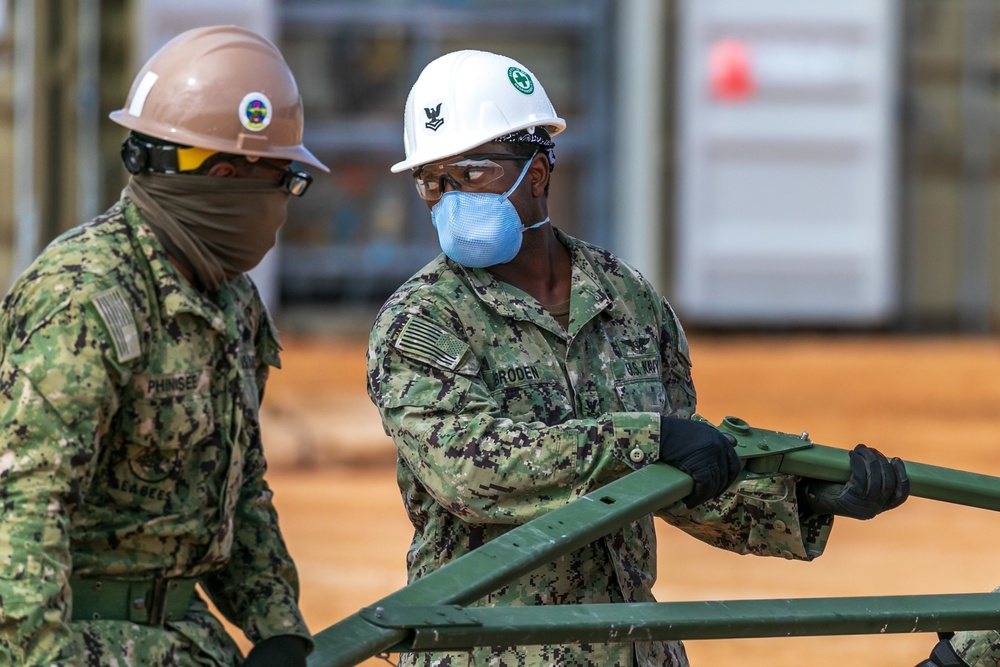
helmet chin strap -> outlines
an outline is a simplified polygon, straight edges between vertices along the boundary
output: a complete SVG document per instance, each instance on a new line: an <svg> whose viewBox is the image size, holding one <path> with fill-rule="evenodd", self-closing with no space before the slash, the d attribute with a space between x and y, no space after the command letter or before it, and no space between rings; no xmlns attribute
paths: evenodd
<svg viewBox="0 0 1000 667"><path fill-rule="evenodd" d="M141 137L134 133L130 133L121 146L121 156L126 169L133 175L146 171L169 174L181 173L197 169L209 157L217 153L216 151L194 147L152 142ZM248 161L256 161L256 157L251 160L247 157Z"/></svg>

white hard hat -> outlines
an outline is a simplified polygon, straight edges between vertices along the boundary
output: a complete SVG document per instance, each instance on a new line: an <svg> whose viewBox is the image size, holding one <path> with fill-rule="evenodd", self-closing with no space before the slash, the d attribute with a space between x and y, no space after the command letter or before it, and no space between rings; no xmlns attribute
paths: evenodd
<svg viewBox="0 0 1000 667"><path fill-rule="evenodd" d="M565 129L565 121L558 117L542 86L530 71L513 59L487 52L472 50L461 50L441 56L426 66L412 87L406 102L404 117L404 143L406 159L392 166L390 171L397 173L464 152L515 131L536 127L544 127L551 137Z"/></svg>

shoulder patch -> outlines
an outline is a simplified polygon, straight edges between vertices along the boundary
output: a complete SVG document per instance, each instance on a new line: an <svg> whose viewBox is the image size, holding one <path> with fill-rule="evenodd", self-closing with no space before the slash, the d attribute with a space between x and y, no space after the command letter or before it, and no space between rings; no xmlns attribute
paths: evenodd
<svg viewBox="0 0 1000 667"><path fill-rule="evenodd" d="M110 289L94 295L91 299L111 335L114 347L119 361L123 362L138 358L141 352L136 324L131 310L121 287L117 286Z"/></svg>
<svg viewBox="0 0 1000 667"><path fill-rule="evenodd" d="M405 323L393 347L406 355L449 370L456 370L463 361L469 350L469 346L447 330L429 321L419 317L413 317Z"/></svg>

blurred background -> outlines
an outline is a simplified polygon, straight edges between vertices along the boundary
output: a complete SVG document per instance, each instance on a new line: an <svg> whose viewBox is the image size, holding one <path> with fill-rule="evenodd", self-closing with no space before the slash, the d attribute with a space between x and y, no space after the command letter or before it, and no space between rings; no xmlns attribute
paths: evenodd
<svg viewBox="0 0 1000 667"><path fill-rule="evenodd" d="M140 64L176 33L200 25L235 22L276 41L296 76L306 109L306 144L333 172L318 174L308 197L293 201L279 244L254 274L284 336L284 367L271 379L261 418L285 534L303 577L303 608L314 632L405 584L404 555L411 534L394 484L394 449L365 393L364 354L373 314L393 289L440 252L430 218L407 176L388 173L402 155L402 109L409 87L429 60L458 48L476 48L510 55L535 73L569 128L556 138L557 165L550 197L553 223L572 234L612 249L647 275L677 309L691 336L701 413L715 422L732 413L768 429L811 432L816 442L847 448L864 440L888 453L950 467L998 475L996 413L1000 395L1000 218L997 214L1000 0L502 0L0 0L0 292L5 290L50 239L111 206L127 179L117 153L126 132L106 117L121 106ZM916 500L873 524L841 521L828 554L812 565L736 557L665 532L661 549L659 599L708 599L987 591L999 582L1000 521L991 514ZM912 664L931 649L933 635L693 642L688 647L695 665Z"/></svg>
<svg viewBox="0 0 1000 667"><path fill-rule="evenodd" d="M552 192L554 219L560 228L618 251L668 294L690 327L815 327L864 330L992 332L1000 314L1000 274L994 268L1000 247L995 186L997 176L998 5L992 0L850 0L810 4L791 0L504 0L213 0L0 0L0 287L6 287L53 236L107 208L126 181L117 154L124 133L106 115L121 105L140 63L173 35L195 25L236 22L269 36L280 46L298 79L306 110L306 143L334 172L319 175L310 196L294 203L280 246L256 276L284 328L306 326L318 316L367 312L439 251L428 214L405 177L390 175L388 166L402 157L402 108L408 89L426 63L451 49L476 48L501 52L522 61L541 81L569 128L557 141L558 168Z"/></svg>

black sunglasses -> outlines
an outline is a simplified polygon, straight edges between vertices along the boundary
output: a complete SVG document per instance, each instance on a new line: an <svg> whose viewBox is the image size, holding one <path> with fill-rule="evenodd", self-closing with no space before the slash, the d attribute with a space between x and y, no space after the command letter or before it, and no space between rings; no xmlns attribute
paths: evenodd
<svg viewBox="0 0 1000 667"><path fill-rule="evenodd" d="M304 195L313 181L313 177L305 171L297 171L290 168L282 168L262 160L258 160L251 163L252 164L265 167L272 170L282 172L283 175L279 183L283 187L293 196L300 197Z"/></svg>

